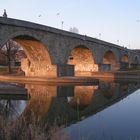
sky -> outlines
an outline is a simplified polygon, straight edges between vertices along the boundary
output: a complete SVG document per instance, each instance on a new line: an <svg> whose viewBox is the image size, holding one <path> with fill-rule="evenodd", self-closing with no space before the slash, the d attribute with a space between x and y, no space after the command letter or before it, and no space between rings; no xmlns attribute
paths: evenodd
<svg viewBox="0 0 140 140"><path fill-rule="evenodd" d="M79 30L79 34L81 34L89 36L126 47L132 49L140 49L140 0L0 0L0 14L2 17L4 9L6 9L9 18L14 18L22 20L25 20L45 25L65 30L69 31L70 27L75 27Z"/></svg>

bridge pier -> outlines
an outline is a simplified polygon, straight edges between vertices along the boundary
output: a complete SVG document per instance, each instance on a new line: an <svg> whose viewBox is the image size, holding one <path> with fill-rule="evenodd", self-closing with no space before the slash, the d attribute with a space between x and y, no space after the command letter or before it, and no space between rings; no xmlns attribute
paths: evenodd
<svg viewBox="0 0 140 140"><path fill-rule="evenodd" d="M125 70L129 68L129 63L127 62L120 62L120 70Z"/></svg>
<svg viewBox="0 0 140 140"><path fill-rule="evenodd" d="M48 77L53 77L57 76L56 73L56 66L51 64L49 64L45 61L39 62L41 61L32 61L32 63L29 59L25 58L26 59L22 59L21 62L21 68L22 70L25 74L25 76L32 76L45 77L43 76Z"/></svg>
<svg viewBox="0 0 140 140"><path fill-rule="evenodd" d="M58 77L65 76L74 76L74 65L62 64L57 64L57 75Z"/></svg>
<svg viewBox="0 0 140 140"><path fill-rule="evenodd" d="M99 71L103 72L107 71L111 71L111 64L99 64L98 67L99 67Z"/></svg>

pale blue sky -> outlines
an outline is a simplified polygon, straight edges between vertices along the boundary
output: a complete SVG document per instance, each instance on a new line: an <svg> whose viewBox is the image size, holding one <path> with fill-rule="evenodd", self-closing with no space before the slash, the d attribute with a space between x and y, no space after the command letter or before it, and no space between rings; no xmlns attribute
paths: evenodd
<svg viewBox="0 0 140 140"><path fill-rule="evenodd" d="M129 48L135 48L140 49L140 0L0 0L0 15L4 14L3 13L3 9L7 10L8 17L25 20L54 27L61 29L61 22L64 21L64 25L63 26L64 30L69 30L70 27L76 27L79 29L79 33L93 37L99 38L99 37L103 40L111 42L116 44L123 45ZM57 13L61 13L58 16ZM101 33L101 36L98 35Z"/></svg>

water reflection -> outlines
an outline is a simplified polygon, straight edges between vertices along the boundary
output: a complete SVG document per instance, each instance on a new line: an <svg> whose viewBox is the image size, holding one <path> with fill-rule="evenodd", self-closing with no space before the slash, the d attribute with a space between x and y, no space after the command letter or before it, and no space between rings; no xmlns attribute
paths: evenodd
<svg viewBox="0 0 140 140"><path fill-rule="evenodd" d="M6 117L9 118L13 118L11 119L19 117L20 115L23 111L26 105L26 102L28 98L27 94L27 90L25 88L15 84L9 83L11 84L7 83L0 83L0 114L2 114Z"/></svg>
<svg viewBox="0 0 140 140"><path fill-rule="evenodd" d="M100 82L98 86L88 85L84 86L72 86L74 85L66 86L52 86L25 84L24 87L15 86L13 89L13 86L6 88L2 88L4 87L0 86L0 92L1 90L0 97L0 106L1 112L5 112L8 116L24 117L28 120L31 116L31 114L35 114L34 115L37 120L52 124L52 123L56 122L59 124L67 123L69 124L74 121L78 121L107 107L111 105L120 100L126 96L130 94L139 88L139 84L137 83L110 83Z"/></svg>
<svg viewBox="0 0 140 140"><path fill-rule="evenodd" d="M78 109L80 111L84 110L88 105L92 103L92 99L94 98L94 93L96 89L97 91L98 87L99 86L75 86L74 91L74 96L70 98L71 97L66 98L68 99L68 102L73 109Z"/></svg>
<svg viewBox="0 0 140 140"><path fill-rule="evenodd" d="M51 106L53 102L53 98L57 96L57 88L55 86L51 86L35 85L31 85L29 84L24 87L28 90L28 92L30 99L28 102L24 111L22 114L25 118L29 118L33 112L34 117L38 120L42 119L49 111Z"/></svg>
<svg viewBox="0 0 140 140"><path fill-rule="evenodd" d="M28 84L12 88L9 87L5 89L1 86L0 87L0 92L1 90L0 97L0 112L2 113L6 112L7 116L25 117L27 121L31 119L32 113L36 119L44 123L51 124L51 126L54 122L60 124L58 125L65 124L70 124L77 121L84 119L90 115L94 114L99 111L100 111L109 106L120 100L128 95L132 93L139 88L139 84L137 83L116 83L104 82L100 82L98 86L89 85L75 86L71 85L63 86L58 86L36 85Z"/></svg>
<svg viewBox="0 0 140 140"><path fill-rule="evenodd" d="M118 140L135 139L139 139L140 137L139 131L140 127L140 120L139 105L140 94L140 90L138 90L140 86L139 83L100 83L98 88L94 93L94 97L91 104L81 112L81 115L88 115L83 117L85 119L75 124L71 125L65 129L65 133L66 132L70 135L70 139L76 140L85 139L94 140L92 139L107 140L113 140L111 139ZM126 98L125 97L129 95L130 95L130 93L132 95ZM100 112L96 114L95 115L96 112ZM91 117L86 117L89 116Z"/></svg>

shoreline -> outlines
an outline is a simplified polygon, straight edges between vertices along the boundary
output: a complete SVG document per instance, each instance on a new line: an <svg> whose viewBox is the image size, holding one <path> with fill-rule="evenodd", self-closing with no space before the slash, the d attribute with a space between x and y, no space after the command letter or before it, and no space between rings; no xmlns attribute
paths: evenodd
<svg viewBox="0 0 140 140"><path fill-rule="evenodd" d="M75 84L77 83L82 84L90 83L93 84L98 84L100 79L100 81L132 81L140 81L140 72L138 71L133 72L131 71L120 71L116 72L95 72L90 76L73 76L55 77L33 77L17 75L10 75L6 74L6 75L1 74L0 77L0 81L3 82L8 82L25 83L42 84Z"/></svg>
<svg viewBox="0 0 140 140"><path fill-rule="evenodd" d="M0 76L0 81L3 82L9 82L24 83L42 84L66 84L70 83L71 85L71 83L75 84L73 83L77 84L80 83L78 84L82 83L80 84L88 83L92 83L93 85L97 85L99 82L99 80L95 78L91 77L69 77L71 76L67 77L33 77L17 76L1 75Z"/></svg>

